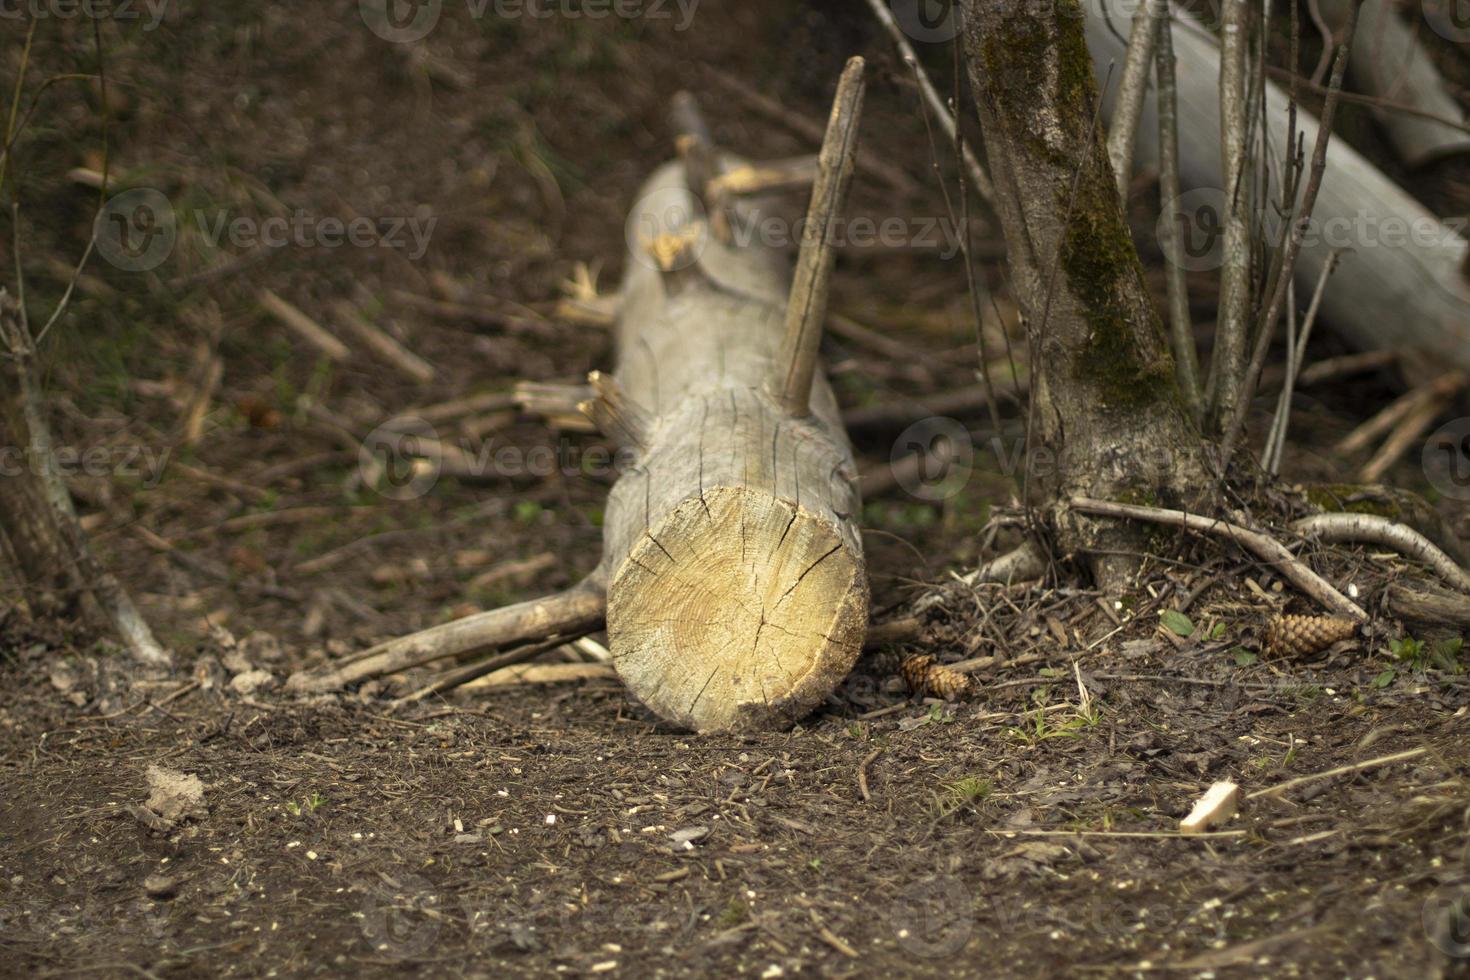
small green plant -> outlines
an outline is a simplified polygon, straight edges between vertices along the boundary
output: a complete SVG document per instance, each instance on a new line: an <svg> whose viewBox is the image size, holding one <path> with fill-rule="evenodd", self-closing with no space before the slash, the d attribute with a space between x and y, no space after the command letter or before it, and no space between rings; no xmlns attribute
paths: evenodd
<svg viewBox="0 0 1470 980"><path fill-rule="evenodd" d="M1462 636L1436 640L1428 644L1407 635L1389 643L1389 653L1397 663L1386 668L1374 677L1369 686L1377 689L1386 688L1393 683L1401 669L1417 672L1423 672L1431 669L1457 675L1465 672L1459 658L1464 642Z"/></svg>
<svg viewBox="0 0 1470 980"><path fill-rule="evenodd" d="M1195 630L1195 626L1188 616L1176 610L1171 609L1161 611L1159 615L1162 625L1176 635L1186 638L1192 635Z"/></svg>
<svg viewBox="0 0 1470 980"><path fill-rule="evenodd" d="M327 802L326 798L314 791L310 796L306 797L299 803L293 800L285 802L284 807L294 816L300 817L305 813L313 813Z"/></svg>
<svg viewBox="0 0 1470 980"><path fill-rule="evenodd" d="M991 780L976 776L967 776L953 782L942 784L940 791L934 794L933 809L939 818L947 817L967 808L978 809L989 798L993 791L993 784Z"/></svg>
<svg viewBox="0 0 1470 980"><path fill-rule="evenodd" d="M721 929L731 929L744 923L749 917L749 909L745 902L736 896L728 901L715 920L716 926Z"/></svg>
<svg viewBox="0 0 1470 980"><path fill-rule="evenodd" d="M533 523L542 513L544 509L540 503L523 499L514 505L513 514L516 521L523 524Z"/></svg>
<svg viewBox="0 0 1470 980"><path fill-rule="evenodd" d="M1095 727L1101 719L1100 709L1090 704L1078 708L1076 712L1057 723L1052 722L1044 709L1038 708L1029 715L1029 724L1009 727L1006 731L1007 736L1030 746L1051 739L1080 737L1084 730Z"/></svg>

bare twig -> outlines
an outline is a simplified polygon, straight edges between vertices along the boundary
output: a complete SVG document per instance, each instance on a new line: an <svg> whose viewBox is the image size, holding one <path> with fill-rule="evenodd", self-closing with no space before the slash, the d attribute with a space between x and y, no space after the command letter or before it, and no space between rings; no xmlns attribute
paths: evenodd
<svg viewBox="0 0 1470 980"><path fill-rule="evenodd" d="M1326 156L1346 67L1347 57L1352 44L1357 12L1354 5L1345 30L1345 36L1334 63L1329 93L1325 101L1313 153L1308 177L1299 208L1288 225L1284 246L1279 252L1273 274L1267 281L1275 286L1258 328L1252 355L1241 380L1240 399L1233 405L1221 443L1221 464L1227 466L1244 429L1251 401L1269 350L1276 323L1280 317L1299 252L1312 216L1326 167Z"/></svg>
<svg viewBox="0 0 1470 980"><path fill-rule="evenodd" d="M1400 422L1378 451L1360 471L1359 476L1364 483L1374 483L1418 441L1450 403L1452 393L1438 394L1424 400ZM1464 372L1455 372L1461 381L1454 389L1464 388Z"/></svg>
<svg viewBox="0 0 1470 980"><path fill-rule="evenodd" d="M1176 260L1180 255L1180 227L1171 213L1161 226L1161 246L1170 260L1165 265L1171 345L1175 361L1176 374L1185 403L1197 423L1203 422L1204 396L1200 379L1198 355L1193 334L1184 264ZM1181 194L1178 139L1177 98L1171 19L1166 10L1157 22L1156 63L1159 140L1160 195L1165 207L1173 209Z"/></svg>
<svg viewBox="0 0 1470 980"><path fill-rule="evenodd" d="M333 307L340 321L353 331L364 344L385 363L396 368L409 378L422 384L428 384L434 380L436 372L434 367L369 320L361 310L348 301L341 301Z"/></svg>
<svg viewBox="0 0 1470 980"><path fill-rule="evenodd" d="M1435 403L1452 396L1467 384L1467 377L1464 372L1455 371L1446 373L1428 384L1420 386L1402 396L1361 424L1333 447L1334 454L1349 455L1365 449L1377 439L1393 430L1428 404Z"/></svg>
<svg viewBox="0 0 1470 980"><path fill-rule="evenodd" d="M1314 537L1326 542L1367 542L1390 548L1427 565L1441 578L1465 592L1470 593L1470 575L1449 556L1417 531L1403 524L1376 515L1348 513L1327 513L1306 517L1292 523L1290 528L1306 537Z"/></svg>
<svg viewBox="0 0 1470 980"><path fill-rule="evenodd" d="M903 60L912 71L923 98L933 112L941 127L952 142L957 139L958 128L953 111L945 103L929 79L905 33L895 20L885 0L867 0L870 9L891 37ZM993 207L995 192L990 180L968 146L962 146L963 163L978 194Z"/></svg>
<svg viewBox="0 0 1470 980"><path fill-rule="evenodd" d="M1216 421L1229 419L1243 396L1242 387L1247 361L1248 333L1252 263L1250 216L1250 187L1246 178L1249 153L1247 141L1247 119L1248 113L1246 55L1249 40L1250 4L1245 0L1222 0L1220 67L1221 172L1224 180L1223 259L1220 276L1220 304L1208 388L1209 410Z"/></svg>
<svg viewBox="0 0 1470 980"><path fill-rule="evenodd" d="M1341 766L1321 772L1294 778L1273 786L1246 794L1246 800L1270 796L1276 796L1288 790L1318 781L1412 759L1425 755L1428 751L1427 747L1420 747L1374 758L1360 762Z"/></svg>
<svg viewBox="0 0 1470 980"><path fill-rule="evenodd" d="M827 311L827 290L833 261L830 228L839 219L853 171L865 84L863 58L850 58L839 82L819 160L819 172L810 203L801 248L786 311L785 332L775 363L782 376L772 379L772 393L777 396L786 412L796 417L809 413L809 397L815 373L821 334Z"/></svg>
<svg viewBox="0 0 1470 980"><path fill-rule="evenodd" d="M1046 557L1034 541L1029 540L1013 550L988 562L960 579L964 584L972 585L984 582L1006 583L1038 578L1045 573Z"/></svg>
<svg viewBox="0 0 1470 980"><path fill-rule="evenodd" d="M1294 391L1303 363L1307 346L1320 306L1328 280L1336 266L1340 253L1335 252L1322 269L1300 331L1294 342L1294 349L1288 363L1286 376L1268 441L1263 456L1265 469L1272 475L1278 474L1287 435Z"/></svg>
<svg viewBox="0 0 1470 980"><path fill-rule="evenodd" d="M1266 535L1225 521L1174 510L1079 498L1071 499L1070 505L1074 510L1097 515L1161 523L1228 538L1273 566L1296 587L1333 612L1364 622L1368 617L1363 610L1289 552L1281 543Z"/></svg>
<svg viewBox="0 0 1470 980"><path fill-rule="evenodd" d="M1126 210L1135 138L1144 103L1150 67L1154 60L1154 48L1160 21L1167 18L1167 0L1146 0L1135 13L1121 75L1117 98L1107 139L1107 148L1121 199Z"/></svg>

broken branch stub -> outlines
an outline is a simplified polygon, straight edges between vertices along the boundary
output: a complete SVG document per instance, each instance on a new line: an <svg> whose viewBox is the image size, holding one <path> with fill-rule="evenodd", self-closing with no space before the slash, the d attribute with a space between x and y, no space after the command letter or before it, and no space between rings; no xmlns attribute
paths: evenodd
<svg viewBox="0 0 1470 980"><path fill-rule="evenodd" d="M639 417L636 463L615 483L605 511L603 568L608 580L607 626L613 663L629 690L662 718L699 731L783 728L817 705L848 674L862 647L868 612L867 576L856 518L860 510L856 469L831 388L815 368L803 413L782 407L794 353L786 347L787 273L778 250L757 241L740 246L703 233L683 166L671 163L651 177L629 219L633 252L622 289L615 388L599 377L597 403L584 409L594 419ZM654 259L658 238L699 243L685 252L679 269ZM744 198L731 206L758 213L763 201ZM615 391L616 408L605 403Z"/></svg>

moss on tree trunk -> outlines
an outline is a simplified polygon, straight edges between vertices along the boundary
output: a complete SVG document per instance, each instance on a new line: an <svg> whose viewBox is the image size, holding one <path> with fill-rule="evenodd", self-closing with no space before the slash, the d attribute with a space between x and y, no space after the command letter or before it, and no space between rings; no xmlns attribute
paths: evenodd
<svg viewBox="0 0 1470 980"><path fill-rule="evenodd" d="M1072 495L1148 501L1156 505L1211 509L1214 502L1202 441L1183 403L1161 322L1146 289L1142 268L1121 211L1097 112L1097 91L1083 34L1083 13L1073 0L1043 6L1021 0L965 0L964 40L1019 305L1025 317L1034 367L1037 423L1031 451L1044 448L1055 467L1034 467L1028 483L1033 502L1049 514L1061 551L1088 555L1099 583L1108 586L1130 571L1134 562L1118 552L1143 551L1144 529L1072 515L1063 504Z"/></svg>

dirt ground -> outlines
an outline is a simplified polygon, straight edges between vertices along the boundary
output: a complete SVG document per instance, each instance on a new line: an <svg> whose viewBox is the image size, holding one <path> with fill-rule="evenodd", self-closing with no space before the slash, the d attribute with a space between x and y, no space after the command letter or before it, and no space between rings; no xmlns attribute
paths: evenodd
<svg viewBox="0 0 1470 980"><path fill-rule="evenodd" d="M90 21L51 17L36 30L23 106L38 97L16 152L20 251L0 235L0 268L22 267L33 321L55 306L92 227L98 193L76 169L108 170L114 188L160 193L177 220L168 257L146 270L94 256L44 349L54 424L87 529L181 663L175 675L142 673L65 622L32 618L0 582L0 976L302 976L343 972L445 976L987 976L1124 975L1425 977L1470 973L1470 687L1452 631L1410 631L1386 611L1386 589L1416 575L1407 563L1371 550L1309 557L1375 616L1364 637L1289 661L1263 655L1262 624L1278 611L1313 611L1272 573L1217 543L1166 537L1129 596L1092 594L1065 573L1015 588L965 586L949 574L982 558L982 530L1014 491L996 459L980 452L964 487L941 501L877 493L863 511L877 620L919 616L918 634L873 652L823 709L787 734L697 737L662 727L610 680L455 694L395 710L392 684L303 699L282 692L290 673L461 614L563 589L596 565L608 474L587 461L598 440L510 410L502 398L518 380L572 382L612 361L606 330L557 315L556 304L584 262L613 290L625 251L623 218L644 176L671 154L666 105L679 88L698 94L721 143L763 159L813 151L801 125L759 108L752 91L819 127L844 57L864 53L872 66L864 144L878 165L858 176L854 213L944 223L951 154L933 149L908 75L860 4L749 2L642 4L640 17L508 16L449 2L423 41L387 41L347 2L169 4L162 20L103 23L107 88L51 76L98 70ZM939 239L843 251L833 307L912 352L900 358L851 332L828 340L825 363L846 409L893 409L852 432L865 467L881 474L906 423L975 377L976 346L963 269ZM1367 456L1339 458L1332 444L1404 390L1403 374L1383 368L1305 389L1298 397L1285 483L1347 480ZM443 478L406 495L362 467L362 442L387 419L427 411L441 436L497 462L473 479ZM414 380L363 349L340 361L321 355L261 308L267 288L334 328L347 300L433 366L433 381ZM1401 175L1363 110L1346 106L1345 133L1443 215L1470 209L1462 163ZM993 372L1025 376L998 351L1020 338L992 226L975 228ZM948 662L981 657L978 697L951 704L909 697L893 663L914 651ZM1198 795L1223 778L1254 794L1217 834L1184 840L1173 832ZM277 248L211 229L303 216L308 237ZM367 216L386 240L374 247L324 247L311 228ZM1133 216L1152 281L1162 284L1151 188L1135 195ZM19 76L26 24L4 17L1 78ZM1389 481L1433 496L1415 453ZM1212 317L1213 275L1190 278L1197 320ZM1470 77L1463 50L1434 49L1462 93ZM1463 503L1435 502L1463 537L1470 529ZM948 85L947 48L928 47L929 66ZM1004 404L1001 438L1015 439L1024 420ZM1313 358L1345 352L1326 334ZM964 424L994 433L973 406Z"/></svg>

